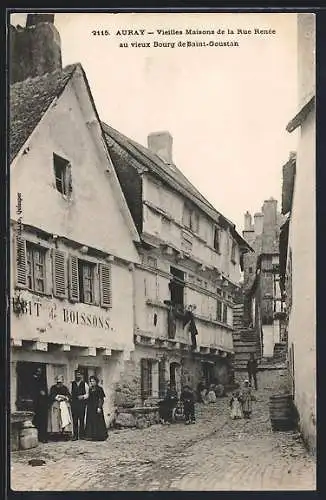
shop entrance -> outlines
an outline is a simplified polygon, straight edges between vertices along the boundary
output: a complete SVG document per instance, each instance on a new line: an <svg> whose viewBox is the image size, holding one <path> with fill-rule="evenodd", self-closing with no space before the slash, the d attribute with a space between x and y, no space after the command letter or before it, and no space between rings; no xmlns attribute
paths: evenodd
<svg viewBox="0 0 326 500"><path fill-rule="evenodd" d="M16 406L18 411L33 411L33 392L34 380L33 376L37 368L41 368L43 382L47 387L46 367L45 363L18 361L16 366L17 378L17 397Z"/></svg>
<svg viewBox="0 0 326 500"><path fill-rule="evenodd" d="M84 376L84 378L85 382L89 383L89 380L90 376L96 376L98 379L101 386L104 383L101 379L102 374L101 369L100 367L78 365L78 369Z"/></svg>

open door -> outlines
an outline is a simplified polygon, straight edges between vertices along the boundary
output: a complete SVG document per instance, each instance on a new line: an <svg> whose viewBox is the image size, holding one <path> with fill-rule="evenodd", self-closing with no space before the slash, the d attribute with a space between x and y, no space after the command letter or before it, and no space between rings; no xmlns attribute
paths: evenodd
<svg viewBox="0 0 326 500"><path fill-rule="evenodd" d="M33 411L33 395L32 390L34 383L33 376L37 368L41 368L42 372L42 376L44 384L47 385L46 370L46 364L33 362L18 361L16 366L17 376L17 396L16 407L18 411Z"/></svg>

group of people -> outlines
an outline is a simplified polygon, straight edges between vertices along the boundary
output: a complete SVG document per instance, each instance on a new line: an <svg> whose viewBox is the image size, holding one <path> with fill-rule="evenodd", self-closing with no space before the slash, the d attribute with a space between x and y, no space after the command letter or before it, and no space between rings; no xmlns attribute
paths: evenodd
<svg viewBox="0 0 326 500"><path fill-rule="evenodd" d="M250 386L249 380L245 380L242 389L234 391L230 400L230 406L231 414L230 412L231 419L242 419L240 418L250 419L252 412L252 402L256 400L255 396L252 393L251 384Z"/></svg>
<svg viewBox="0 0 326 500"><path fill-rule="evenodd" d="M40 442L47 442L49 438L70 438L74 440L83 439L98 441L106 440L108 435L103 412L103 406L105 395L102 387L100 387L97 377L93 376L89 377L89 384L87 384L81 372L77 370L75 373L75 380L72 382L70 391L64 383L64 378L60 375L56 377L56 383L51 387L49 393L43 379L41 369L39 368L34 372L33 403L34 418L33 423L38 431L38 437Z"/></svg>
<svg viewBox="0 0 326 500"><path fill-rule="evenodd" d="M244 381L243 388L233 392L232 396L230 400L231 418L234 419L242 419L240 418L250 419L252 412L252 402L256 400L255 396L252 393L252 381L253 381L255 390L258 390L257 373L258 367L258 363L255 357L254 353L251 353L247 365L248 379Z"/></svg>
<svg viewBox="0 0 326 500"><path fill-rule="evenodd" d="M165 398L161 401L159 406L160 422L163 424L170 425L173 420L174 411L175 413L178 408L179 398L174 384L171 384L166 393ZM189 385L184 385L180 397L180 401L183 405L183 409L184 417L186 425L192 424L196 424L195 411L195 403L196 397L194 392Z"/></svg>

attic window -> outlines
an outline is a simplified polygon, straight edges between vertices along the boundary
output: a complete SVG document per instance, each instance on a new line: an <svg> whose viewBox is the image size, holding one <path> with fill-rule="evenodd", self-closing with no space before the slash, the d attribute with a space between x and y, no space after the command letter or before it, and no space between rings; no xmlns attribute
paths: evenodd
<svg viewBox="0 0 326 500"><path fill-rule="evenodd" d="M218 227L214 227L214 240L213 242L214 248L219 254L220 252L220 245L221 233L219 228Z"/></svg>
<svg viewBox="0 0 326 500"><path fill-rule="evenodd" d="M56 188L58 192L67 197L71 196L72 190L71 166L69 161L62 158L55 154L53 154L53 162Z"/></svg>

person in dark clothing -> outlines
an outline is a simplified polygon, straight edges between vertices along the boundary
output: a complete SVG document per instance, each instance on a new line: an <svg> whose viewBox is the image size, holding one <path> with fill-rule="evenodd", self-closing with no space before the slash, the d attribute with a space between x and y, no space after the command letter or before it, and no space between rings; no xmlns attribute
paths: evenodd
<svg viewBox="0 0 326 500"><path fill-rule="evenodd" d="M256 359L254 353L252 353L250 354L250 358L248 361L247 365L247 369L249 381L250 385L252 383L252 379L253 379L255 388L256 391L258 389L257 378L257 370L258 364Z"/></svg>
<svg viewBox="0 0 326 500"><path fill-rule="evenodd" d="M87 400L89 395L89 387L87 383L83 380L83 375L78 369L75 373L75 379L72 383L71 390L71 406L73 422L73 440L83 439L85 436L85 416Z"/></svg>
<svg viewBox="0 0 326 500"><path fill-rule="evenodd" d="M38 440L44 443L48 441L47 431L48 413L48 390L45 382L43 378L41 368L37 368L33 376L33 385L32 389L33 393L33 410L34 414L33 421L33 425L37 428L38 434Z"/></svg>
<svg viewBox="0 0 326 500"><path fill-rule="evenodd" d="M178 395L174 385L172 383L169 388L168 388L164 399L161 405L162 419L164 423L170 424L172 423L173 415L173 411L176 406L177 406L178 400Z"/></svg>
<svg viewBox="0 0 326 500"><path fill-rule="evenodd" d="M103 405L105 397L105 394L102 387L99 386L97 377L91 376L89 379L90 388L89 386L89 396L87 400L86 428L85 432L86 440L97 441L104 441L107 439L108 435L107 429L104 417L103 409Z"/></svg>
<svg viewBox="0 0 326 500"><path fill-rule="evenodd" d="M194 424L196 423L195 416L195 396L194 392L189 385L185 385L182 391L180 399L183 403L184 407L185 422L187 425L191 423Z"/></svg>

